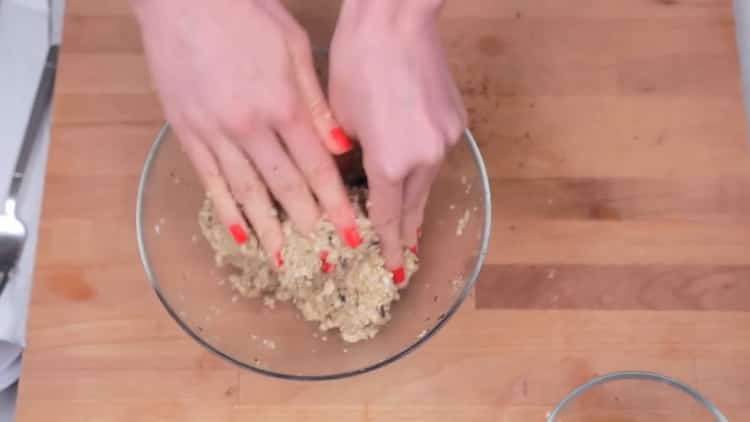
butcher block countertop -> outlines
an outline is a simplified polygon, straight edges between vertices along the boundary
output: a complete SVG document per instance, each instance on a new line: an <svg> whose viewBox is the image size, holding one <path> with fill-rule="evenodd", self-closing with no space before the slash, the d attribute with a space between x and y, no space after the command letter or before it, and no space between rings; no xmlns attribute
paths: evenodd
<svg viewBox="0 0 750 422"><path fill-rule="evenodd" d="M615 370L640 369L667 373L699 388L734 421L750 421L750 154L746 141L731 0L450 0L444 15L445 38L489 171L494 202L491 247L474 295L436 337L401 361L368 375L336 382L285 382L237 369L196 344L167 315L149 286L137 255L134 221L136 185L146 152L163 119L149 80L136 25L124 0L68 0L40 238L18 406L18 421L396 421L542 421L546 412L573 387L595 375ZM610 415L609 421L692 421L688 410L629 388L619 397L591 395L585 410ZM331 35L335 1L297 1L293 8L318 43ZM629 403L628 418L617 416L622 403Z"/></svg>

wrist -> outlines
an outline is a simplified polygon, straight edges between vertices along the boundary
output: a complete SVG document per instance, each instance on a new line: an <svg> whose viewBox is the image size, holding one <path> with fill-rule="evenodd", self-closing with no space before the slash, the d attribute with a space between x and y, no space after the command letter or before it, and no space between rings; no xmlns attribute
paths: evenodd
<svg viewBox="0 0 750 422"><path fill-rule="evenodd" d="M137 20L141 21L143 17L147 16L153 13L153 8L159 4L159 0L129 0L130 6Z"/></svg>
<svg viewBox="0 0 750 422"><path fill-rule="evenodd" d="M344 0L341 13L341 19L356 22L360 25L367 25L383 27L403 26L411 27L425 23L431 23L437 21L442 7L446 0Z"/></svg>
<svg viewBox="0 0 750 422"><path fill-rule="evenodd" d="M131 8L137 20L142 23L145 18L152 17L158 20L165 19L173 19L179 11L185 8L192 3L197 3L193 0L128 0Z"/></svg>

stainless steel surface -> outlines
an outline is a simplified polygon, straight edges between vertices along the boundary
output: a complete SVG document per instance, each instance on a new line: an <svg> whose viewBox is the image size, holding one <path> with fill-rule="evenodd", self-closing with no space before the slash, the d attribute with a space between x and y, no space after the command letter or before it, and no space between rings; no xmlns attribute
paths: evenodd
<svg viewBox="0 0 750 422"><path fill-rule="evenodd" d="M64 9L65 4L64 0L48 0L49 14L48 26L49 36L49 45L51 46L60 44L62 39L62 32Z"/></svg>
<svg viewBox="0 0 750 422"><path fill-rule="evenodd" d="M26 228L16 215L17 198L32 152L39 137L38 133L43 123L53 92L59 46L53 45L49 48L47 56L24 135L21 148L11 180L4 206L3 214L0 214L0 295L2 293L21 253L26 237Z"/></svg>

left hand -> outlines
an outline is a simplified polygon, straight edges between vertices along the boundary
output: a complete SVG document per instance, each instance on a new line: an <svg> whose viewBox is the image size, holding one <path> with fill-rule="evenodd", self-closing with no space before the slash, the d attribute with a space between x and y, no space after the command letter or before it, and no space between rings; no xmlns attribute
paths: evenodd
<svg viewBox="0 0 750 422"><path fill-rule="evenodd" d="M380 239L386 267L392 270L396 283L403 275L403 255L405 247L416 251L417 238L430 188L448 149L458 141L467 123L467 115L458 89L449 69L441 42L437 22L441 1L433 0L416 1L382 0L369 2L345 0L335 33L330 54L329 98L333 112L346 132L359 139L363 149L365 170L368 177L371 205L369 213Z"/></svg>
<svg viewBox="0 0 750 422"><path fill-rule="evenodd" d="M331 115L313 66L313 57L307 33L294 19L279 0L131 0L142 31L146 55L168 119L212 200L218 218L237 243L244 244L249 238L251 229L277 269L282 267L283 230L272 199L277 200L297 229L306 234L314 230L323 210L338 229L342 241L354 248L361 242L351 204L331 154L346 152L352 146Z"/></svg>

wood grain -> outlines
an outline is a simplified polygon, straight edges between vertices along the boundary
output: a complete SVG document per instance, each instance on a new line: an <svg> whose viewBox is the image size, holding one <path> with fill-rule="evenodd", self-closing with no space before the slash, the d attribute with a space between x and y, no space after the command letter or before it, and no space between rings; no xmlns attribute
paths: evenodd
<svg viewBox="0 0 750 422"><path fill-rule="evenodd" d="M493 193L492 245L476 292L439 334L410 356L372 374L342 381L311 384L284 382L238 370L191 341L164 312L145 279L136 252L134 227L135 189L145 154L163 118L147 70L136 25L125 0L69 0L34 284L17 419L21 421L245 421L337 420L358 421L424 420L439 421L537 421L577 383L611 370L636 369L662 371L697 386L733 420L749 419L750 307L750 162L743 113L730 0L521 0L448 2L442 24L451 64L461 87L490 174ZM673 401L669 393L624 385L594 395L575 410L589 419L691 421L698 414ZM287 1L320 46L330 37L338 0Z"/></svg>
<svg viewBox="0 0 750 422"><path fill-rule="evenodd" d="M719 310L750 311L750 303L746 300L750 294L750 266L711 265L578 265L565 264L541 266L507 265L487 265L483 270L476 293L476 307L481 308L546 309L604 309L608 310L627 309L682 310Z"/></svg>

